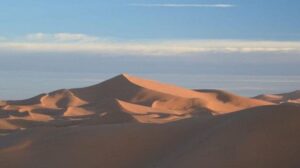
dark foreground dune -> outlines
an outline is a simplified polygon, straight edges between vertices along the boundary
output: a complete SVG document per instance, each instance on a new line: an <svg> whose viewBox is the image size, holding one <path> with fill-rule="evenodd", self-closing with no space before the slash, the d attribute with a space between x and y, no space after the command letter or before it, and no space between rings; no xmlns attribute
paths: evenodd
<svg viewBox="0 0 300 168"><path fill-rule="evenodd" d="M191 90L126 75L120 75L99 84L84 88L59 90L46 94L42 94L27 100L15 101L1 101L0 109L0 167L15 168L31 168L35 167L48 168L85 168L136 168L140 167L145 168L196 168L200 167L215 168L296 168L300 167L300 104L294 103L279 103L248 98L217 90Z"/></svg>

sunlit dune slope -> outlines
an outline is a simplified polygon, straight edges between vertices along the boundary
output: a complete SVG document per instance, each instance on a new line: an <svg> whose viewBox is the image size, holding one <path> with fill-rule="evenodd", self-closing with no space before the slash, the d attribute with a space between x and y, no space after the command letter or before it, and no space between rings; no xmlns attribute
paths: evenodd
<svg viewBox="0 0 300 168"><path fill-rule="evenodd" d="M3 126L0 130L27 128L39 126L76 125L79 124L104 124L122 122L159 123L169 122L192 117L209 117L215 115L228 113L247 108L272 104L265 101L252 99L235 95L224 91L208 90L202 90L196 91L168 84L165 84L132 76L126 74L122 74L106 81L89 87L73 89L63 89L48 93L39 95L29 99L16 101L2 101L0 108L0 120L4 123L8 123L14 126L6 128Z"/></svg>

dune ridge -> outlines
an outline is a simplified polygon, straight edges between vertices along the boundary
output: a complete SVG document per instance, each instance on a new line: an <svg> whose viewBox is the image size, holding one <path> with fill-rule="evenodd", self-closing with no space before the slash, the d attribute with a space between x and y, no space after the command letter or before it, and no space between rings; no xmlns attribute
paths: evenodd
<svg viewBox="0 0 300 168"><path fill-rule="evenodd" d="M267 94L259 95L253 98L260 100L262 100L270 102L279 104L280 103L300 103L300 90L298 90L291 92L287 93L277 94Z"/></svg>
<svg viewBox="0 0 300 168"><path fill-rule="evenodd" d="M151 168L196 168L200 167L221 168L227 167L260 168L280 168L284 167L295 168L300 167L299 157L300 153L300 104L294 102L298 97L298 91L286 94L265 97L247 98L223 90L193 90L132 76L127 74L122 74L98 84L84 88L62 89L48 93L44 93L25 100L10 101L0 101L0 167L23 168L41 167L48 168L80 168L84 167L95 168L103 167L108 168L130 168L134 167Z"/></svg>
<svg viewBox="0 0 300 168"><path fill-rule="evenodd" d="M32 127L34 122L43 122L44 125L51 125L58 122L74 123L87 122L90 120L98 120L97 124L102 122L106 124L112 122L119 121L118 117L123 118L122 121L127 122L158 123L169 122L196 116L206 117L228 113L247 108L272 104L268 102L248 98L239 96L226 92L211 90L200 90L196 91L172 85L160 83L155 81L143 79L126 74L122 74L103 82L92 86L83 88L67 89L63 89L40 95L25 100L13 101L7 101L0 107L2 119L9 123L15 124L16 127L23 128L14 123L28 123L28 127ZM123 120L126 115L129 120ZM71 120L77 120L77 122L71 122ZM20 124L26 128L26 124ZM8 130L5 128L0 128L1 129Z"/></svg>

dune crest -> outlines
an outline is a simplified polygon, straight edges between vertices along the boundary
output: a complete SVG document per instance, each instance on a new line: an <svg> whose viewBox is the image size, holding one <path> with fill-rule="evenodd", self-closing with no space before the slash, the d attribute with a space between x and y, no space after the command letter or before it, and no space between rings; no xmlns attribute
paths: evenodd
<svg viewBox="0 0 300 168"><path fill-rule="evenodd" d="M260 100L262 100L278 104L281 103L300 103L300 90L298 90L291 92L287 93L277 94L267 94L259 95L253 98Z"/></svg>
<svg viewBox="0 0 300 168"><path fill-rule="evenodd" d="M240 96L221 90L193 90L132 76L126 74L122 74L108 80L95 85L83 88L63 89L40 95L25 100L9 101L0 101L0 167L23 168L41 167L50 168L80 168L84 167L95 168L103 167L110 168L130 168L134 167L153 168L182 168L186 167L193 168L203 167L218 168L228 167L259 168L277 168L285 167L296 168L300 166L299 158L300 124L300 104L294 103L280 103L285 102L297 101L299 93L298 91L286 94L262 96L255 99Z"/></svg>
<svg viewBox="0 0 300 168"><path fill-rule="evenodd" d="M56 123L66 123L66 125L70 125L90 122L100 124L115 123L116 121L129 122L154 123L164 123L194 117L206 117L228 113L252 107L271 104L271 103L239 96L224 91L206 90L200 90L196 91L172 85L136 77L126 74L122 74L103 82L92 86L83 88L67 89L63 89L45 94L41 94L32 98L24 100L2 102L0 107L2 120L14 124L17 128L21 128L19 123L22 122L22 127L31 127L36 125L35 122L42 123L37 125L56 126ZM0 130L6 130L6 128L0 128Z"/></svg>

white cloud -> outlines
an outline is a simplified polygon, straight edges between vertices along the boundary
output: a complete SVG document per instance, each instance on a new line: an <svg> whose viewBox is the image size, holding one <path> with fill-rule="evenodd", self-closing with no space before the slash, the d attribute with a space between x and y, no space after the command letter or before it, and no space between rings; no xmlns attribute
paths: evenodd
<svg viewBox="0 0 300 168"><path fill-rule="evenodd" d="M30 34L26 35L26 40L31 41L35 41L44 42L42 41L49 42L93 42L98 40L98 38L96 37L83 34L64 33L46 34L48 33L32 33L34 34Z"/></svg>
<svg viewBox="0 0 300 168"><path fill-rule="evenodd" d="M150 4L143 3L145 4L139 3L131 3L133 4L129 4L129 6L144 7L158 7L175 8L229 8L236 7L236 5L230 4L189 4L171 3L148 3Z"/></svg>
<svg viewBox="0 0 300 168"><path fill-rule="evenodd" d="M56 33L58 34L54 34L54 39L55 39L59 41L74 41L89 42L97 41L99 39L96 37L90 36L83 34L78 34L62 33Z"/></svg>
<svg viewBox="0 0 300 168"><path fill-rule="evenodd" d="M30 34L26 35L26 39L32 41L36 41L49 40L50 36L49 38L48 35L43 33L33 33L35 34Z"/></svg>
<svg viewBox="0 0 300 168"><path fill-rule="evenodd" d="M34 34L30 34L17 40L10 40L0 41L0 53L10 51L22 53L23 52L30 52L34 53L41 52L47 53L51 52L64 53L77 53L115 55L153 56L175 56L198 55L205 53L295 53L300 54L300 41L258 41L236 40L174 40L170 41L166 40L156 40L148 41L144 40L136 41L110 41L108 40L104 41L98 40L101 38L82 34L59 33L55 34L36 33Z"/></svg>

